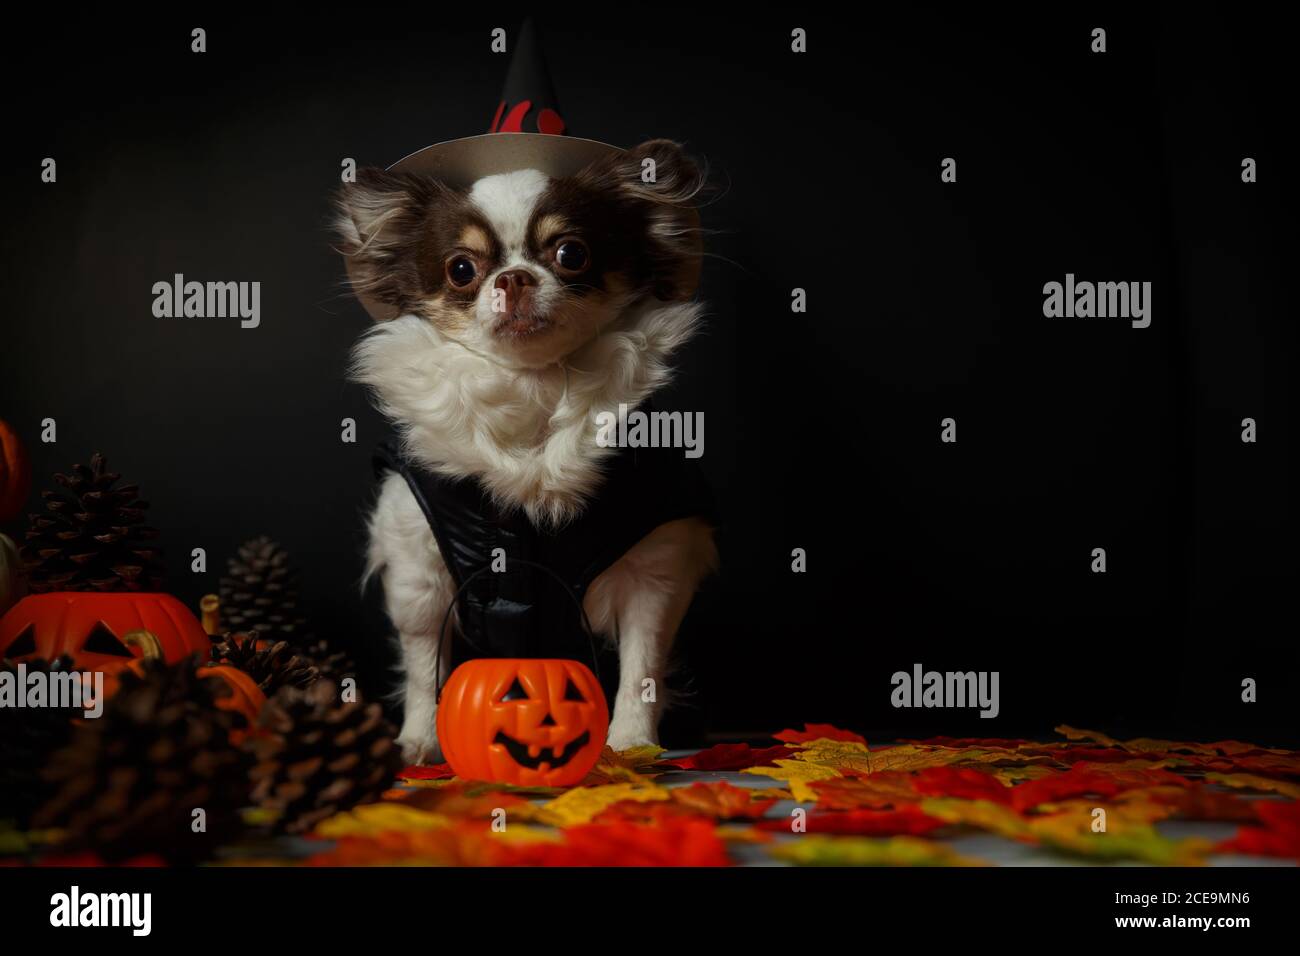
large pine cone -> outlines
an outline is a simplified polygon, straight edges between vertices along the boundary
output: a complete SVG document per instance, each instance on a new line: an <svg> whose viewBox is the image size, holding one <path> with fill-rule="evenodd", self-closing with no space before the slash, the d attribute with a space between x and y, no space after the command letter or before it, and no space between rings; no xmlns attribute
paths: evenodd
<svg viewBox="0 0 1300 956"><path fill-rule="evenodd" d="M307 640L305 620L299 615L297 574L286 551L269 537L260 536L240 546L238 555L227 562L227 576L220 579L221 623L223 629L238 632L257 631L262 637L271 641L285 640L300 645Z"/></svg>
<svg viewBox="0 0 1300 956"><path fill-rule="evenodd" d="M106 459L97 453L92 456L90 466L74 465L73 475L55 474L55 481L69 492L43 491L46 514L30 516L32 523L21 551L31 593L65 590L126 591L161 590L162 574L159 551L146 543L158 537L158 531L143 524L148 503L138 498L138 485L114 486L121 476L107 471Z"/></svg>
<svg viewBox="0 0 1300 956"><path fill-rule="evenodd" d="M32 817L32 827L66 830L65 849L94 851L111 863L145 854L157 854L173 862L192 862L207 858L216 846L240 833L239 809L247 803L248 756L228 741L234 715L215 706L215 683L201 678L191 660L172 665L147 660L143 677L123 670L119 691L106 703L103 716L76 726L70 742L53 756L43 775L54 794ZM206 832L194 832L194 809L205 811Z"/></svg>
<svg viewBox="0 0 1300 956"><path fill-rule="evenodd" d="M322 638L299 649L299 654L309 660L317 672L319 677L341 683L344 678L355 678L357 671L356 663L347 652L337 650L326 640Z"/></svg>
<svg viewBox="0 0 1300 956"><path fill-rule="evenodd" d="M50 788L40 773L55 751L67 742L73 731L73 719L83 715L84 708L59 708L47 706L36 708L5 707L0 707L0 819L10 818L21 828L25 828L31 814L50 794ZM66 655L50 663L40 659L24 661L27 676L39 671L48 674L72 671L72 659ZM7 659L0 661L0 671L18 676L18 663Z"/></svg>
<svg viewBox="0 0 1300 956"><path fill-rule="evenodd" d="M379 703L339 703L339 687L330 681L320 680L306 690L283 688L264 708L260 725L268 732L246 743L257 761L251 773L254 803L278 813L273 829L286 833L305 833L330 816L374 798L390 787L403 762L395 740L396 728L385 719Z"/></svg>
<svg viewBox="0 0 1300 956"><path fill-rule="evenodd" d="M268 697L284 686L307 687L316 681L319 674L311 659L294 653L286 640L269 645L261 641L257 633L247 634L228 633L213 643L213 659L217 662L231 665L247 673Z"/></svg>

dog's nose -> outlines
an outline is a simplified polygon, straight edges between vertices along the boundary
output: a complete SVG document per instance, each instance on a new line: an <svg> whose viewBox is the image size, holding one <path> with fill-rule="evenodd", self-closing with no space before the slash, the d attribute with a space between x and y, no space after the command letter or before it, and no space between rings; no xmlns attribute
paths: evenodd
<svg viewBox="0 0 1300 956"><path fill-rule="evenodd" d="M498 275L494 283L495 289L500 290L504 293L506 311L513 311L524 296L528 288L536 286L538 281L530 271L523 269L510 269Z"/></svg>

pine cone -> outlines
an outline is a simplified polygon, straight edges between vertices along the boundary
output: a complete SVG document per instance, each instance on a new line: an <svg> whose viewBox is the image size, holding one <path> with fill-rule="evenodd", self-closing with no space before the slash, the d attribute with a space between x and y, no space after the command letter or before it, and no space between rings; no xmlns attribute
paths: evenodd
<svg viewBox="0 0 1300 956"><path fill-rule="evenodd" d="M357 669L354 661L347 652L336 650L323 638L299 650L299 654L309 660L316 670L319 677L339 683L345 678L350 677L355 678Z"/></svg>
<svg viewBox="0 0 1300 956"><path fill-rule="evenodd" d="M53 707L21 708L0 706L0 819L11 818L21 828L25 828L30 815L50 794L50 789L41 776L41 771L54 752L67 742L73 731L73 718L82 716L84 708L59 708ZM24 660L27 675L41 670L47 674L72 671L72 658L64 656L51 663L41 659ZM0 664L0 671L17 675L18 663L5 658Z"/></svg>
<svg viewBox="0 0 1300 956"><path fill-rule="evenodd" d="M264 693L271 696L284 686L308 687L318 679L319 673L309 658L293 653L287 641L279 641L267 647L256 632L249 634L228 633L213 644L213 657L216 662L231 665L247 673Z"/></svg>
<svg viewBox="0 0 1300 956"><path fill-rule="evenodd" d="M283 639L299 646L307 641L305 620L297 613L298 595L297 573L291 564L288 553L266 535L245 542L239 549L238 557L232 558L227 563L227 576L220 580L222 628L238 632L256 631L265 638L274 641Z"/></svg>
<svg viewBox="0 0 1300 956"><path fill-rule="evenodd" d="M153 853L177 863L206 859L217 845L235 836L241 828L239 809L247 803L248 756L228 741L234 715L215 706L215 683L201 679L192 660L170 665L150 659L142 676L123 670L119 691L106 703L103 716L76 726L70 742L52 757L43 775L54 794L32 817L32 826L66 830L65 848L95 851L109 863ZM194 832L194 809L205 810L206 832Z"/></svg>
<svg viewBox="0 0 1300 956"><path fill-rule="evenodd" d="M402 765L401 753L395 742L396 728L385 719L380 704L340 703L338 685L322 679L308 689L283 688L264 708L261 723L268 733L250 740L246 745L257 761L250 775L253 782L252 799L263 808L277 811L276 832L307 833L324 819L378 796L389 787Z"/></svg>
<svg viewBox="0 0 1300 956"><path fill-rule="evenodd" d="M121 591L161 590L162 576L159 551L145 543L158 537L158 531L143 524L148 503L138 498L138 485L114 486L121 476L108 472L105 458L97 453L92 456L90 466L75 465L71 476L56 473L55 480L70 493L43 491L46 514L30 516L31 526L21 552L31 593L65 590Z"/></svg>

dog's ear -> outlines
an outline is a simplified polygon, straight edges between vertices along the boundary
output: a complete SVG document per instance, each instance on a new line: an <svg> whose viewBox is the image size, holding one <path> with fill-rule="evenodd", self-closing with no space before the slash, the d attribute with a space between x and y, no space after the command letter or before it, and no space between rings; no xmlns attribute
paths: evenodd
<svg viewBox="0 0 1300 956"><path fill-rule="evenodd" d="M644 215L653 277L653 291L656 297L666 301L691 299L698 285L702 259L702 234L697 202L706 184L707 174L678 144L669 140L658 139L645 142L608 160L601 161L586 171L605 187L617 190L626 200L639 206Z"/></svg>
<svg viewBox="0 0 1300 956"><path fill-rule="evenodd" d="M356 182L344 184L336 195L334 227L353 291L376 319L392 318L404 307L412 292L418 288L419 277L411 247L418 239L420 222L438 186L431 181L411 175L393 174L372 167L358 170Z"/></svg>

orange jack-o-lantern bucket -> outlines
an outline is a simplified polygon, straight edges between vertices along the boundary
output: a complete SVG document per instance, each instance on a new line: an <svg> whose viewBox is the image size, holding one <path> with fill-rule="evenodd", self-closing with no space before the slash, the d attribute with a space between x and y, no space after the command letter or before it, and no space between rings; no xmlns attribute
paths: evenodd
<svg viewBox="0 0 1300 956"><path fill-rule="evenodd" d="M528 786L571 786L581 782L596 763L604 747L609 721L608 707L598 676L581 662L567 659L475 658L460 664L441 687L436 719L438 739L445 758L458 777ZM550 568L517 558L510 562L541 570L556 580L573 599L592 649L593 665L598 666L590 625L576 596ZM447 612L440 635L445 636L451 613L462 593L482 570L466 578Z"/></svg>
<svg viewBox="0 0 1300 956"><path fill-rule="evenodd" d="M210 641L195 615L179 599L164 593L132 592L51 592L26 596L0 618L0 657L19 659L38 657L52 661L65 654L71 657L77 670L117 672L141 657L159 657L171 664L197 653L203 660L210 656Z"/></svg>

